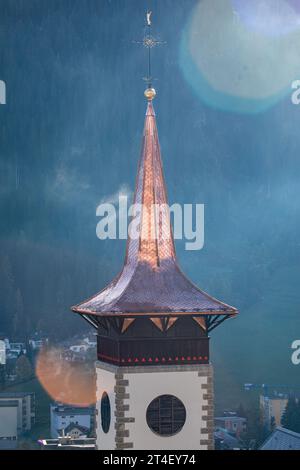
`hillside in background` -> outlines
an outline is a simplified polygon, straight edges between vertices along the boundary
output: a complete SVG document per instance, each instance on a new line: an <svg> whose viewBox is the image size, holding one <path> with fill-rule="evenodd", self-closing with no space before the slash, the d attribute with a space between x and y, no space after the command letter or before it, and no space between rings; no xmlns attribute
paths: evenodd
<svg viewBox="0 0 300 470"><path fill-rule="evenodd" d="M145 9L141 2L106 1L80 0L22 2L15 0L2 7L0 38L2 46L1 72L9 90L7 104L0 107L0 290L1 307L0 330L17 340L41 329L55 342L88 328L84 321L70 312L70 307L104 287L121 268L125 249L125 241L99 241L96 236L96 208L100 202L115 201L119 192L132 193L137 169L145 109L142 77L145 72L144 49L131 42L141 38L144 30L138 30ZM212 353L217 376L217 389L220 396L225 385L229 401L237 393L243 382L299 383L299 371L290 361L292 340L300 338L300 216L300 158L299 107L291 105L290 96L281 99L272 108L256 114L236 113L207 106L188 84L179 66L178 51L183 27L194 5L194 0L178 1L154 2L157 20L156 27L167 46L155 50L155 69L157 96L155 103L165 173L170 203L205 203L205 245L202 251L185 251L184 241L176 241L177 251L182 269L195 283L212 295L240 309L240 317L225 323L212 334ZM174 13L170 22L170 8Z"/></svg>

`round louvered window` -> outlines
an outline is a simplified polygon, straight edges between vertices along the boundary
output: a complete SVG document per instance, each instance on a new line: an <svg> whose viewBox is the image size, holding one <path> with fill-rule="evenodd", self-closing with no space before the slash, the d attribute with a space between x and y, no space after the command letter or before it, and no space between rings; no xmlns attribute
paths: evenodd
<svg viewBox="0 0 300 470"><path fill-rule="evenodd" d="M182 402L176 397L172 395L161 395L153 400L149 405L147 409L146 416L147 423L150 429L156 434L164 436L171 436L179 432L185 424L186 418L186 409Z"/></svg>

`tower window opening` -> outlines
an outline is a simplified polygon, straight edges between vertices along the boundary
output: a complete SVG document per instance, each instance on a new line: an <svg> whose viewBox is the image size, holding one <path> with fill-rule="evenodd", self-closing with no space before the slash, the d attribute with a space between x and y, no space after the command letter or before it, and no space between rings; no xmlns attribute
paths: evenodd
<svg viewBox="0 0 300 470"><path fill-rule="evenodd" d="M105 391L102 395L101 402L101 423L102 429L104 433L108 433L109 431L111 420L111 410L110 401L107 393Z"/></svg>
<svg viewBox="0 0 300 470"><path fill-rule="evenodd" d="M162 436L171 436L179 432L185 424L186 418L186 410L184 404L176 397L172 395L161 395L153 400L149 405L147 409L146 416L147 423L150 429L155 433Z"/></svg>

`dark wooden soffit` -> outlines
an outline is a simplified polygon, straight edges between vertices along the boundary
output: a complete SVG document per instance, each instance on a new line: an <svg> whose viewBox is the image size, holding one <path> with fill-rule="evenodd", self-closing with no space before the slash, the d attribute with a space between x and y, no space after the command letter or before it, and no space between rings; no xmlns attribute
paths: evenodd
<svg viewBox="0 0 300 470"><path fill-rule="evenodd" d="M155 326L163 332L165 332L171 328L176 322L180 315L172 314L173 315L159 314L154 319L153 314L147 315L142 314L138 316L131 316L129 317L124 314L123 316L115 315L107 315L105 316L81 314L82 317L92 326L97 329L99 326L108 331L110 324L119 334L123 334L137 318L149 319ZM197 314L193 313L185 314L192 317L199 326L201 328L208 333L214 329L227 319L235 317L234 315L224 314L211 314L209 315Z"/></svg>

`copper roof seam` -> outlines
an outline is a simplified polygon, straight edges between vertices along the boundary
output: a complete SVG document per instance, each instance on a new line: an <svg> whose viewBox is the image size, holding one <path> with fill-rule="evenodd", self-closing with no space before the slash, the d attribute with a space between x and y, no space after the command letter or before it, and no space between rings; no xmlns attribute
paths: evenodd
<svg viewBox="0 0 300 470"><path fill-rule="evenodd" d="M155 180L155 173L154 172L153 184L152 183L153 192L154 208L153 212L154 224L155 238L156 258L156 264L158 268L160 264L160 255L158 245L158 238L160 235L159 231L159 227L157 227L156 210L156 202L157 198ZM152 165L153 173L154 171L154 144L153 139L154 141L154 137L152 134L151 143L151 153Z"/></svg>

